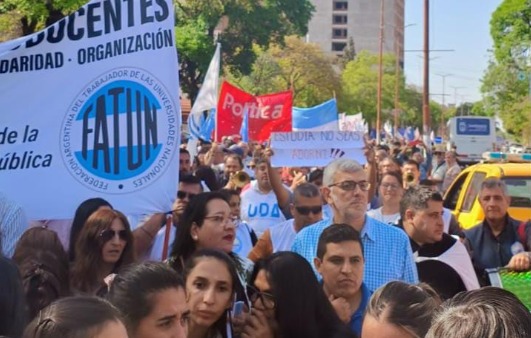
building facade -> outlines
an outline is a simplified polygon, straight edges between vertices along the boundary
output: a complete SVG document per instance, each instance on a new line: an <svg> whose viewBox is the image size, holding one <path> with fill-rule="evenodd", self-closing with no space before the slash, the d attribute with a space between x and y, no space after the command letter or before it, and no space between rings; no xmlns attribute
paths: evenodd
<svg viewBox="0 0 531 338"><path fill-rule="evenodd" d="M354 39L355 51L367 50L375 53L379 53L381 0L311 0L316 9L309 25L309 29L306 42L318 43L325 52L337 55L342 55L343 51L347 45L350 38ZM404 54L404 22L405 0L384 0L384 37L383 50L387 53L397 53L401 64L403 64Z"/></svg>

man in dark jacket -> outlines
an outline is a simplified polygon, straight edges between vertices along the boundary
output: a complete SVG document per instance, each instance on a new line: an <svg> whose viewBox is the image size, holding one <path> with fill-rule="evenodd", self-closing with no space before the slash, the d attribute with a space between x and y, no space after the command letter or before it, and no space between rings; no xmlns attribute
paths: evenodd
<svg viewBox="0 0 531 338"><path fill-rule="evenodd" d="M486 283L485 270L489 268L507 267L514 270L523 271L531 269L531 255L529 251L531 247L531 222L526 223L512 218L507 211L510 204L510 199L505 182L497 178L490 177L484 180L481 186L478 198L485 216L484 221L465 232L465 244L471 253L474 266L481 282Z"/></svg>

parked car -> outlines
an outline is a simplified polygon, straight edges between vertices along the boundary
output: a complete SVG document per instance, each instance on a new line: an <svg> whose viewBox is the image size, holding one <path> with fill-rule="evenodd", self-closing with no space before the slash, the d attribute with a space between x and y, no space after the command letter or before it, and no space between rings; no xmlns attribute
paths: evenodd
<svg viewBox="0 0 531 338"><path fill-rule="evenodd" d="M513 154L517 154L525 152L524 151L524 147L520 144L512 144L509 148L509 152Z"/></svg>
<svg viewBox="0 0 531 338"><path fill-rule="evenodd" d="M531 155L527 154L515 155L509 155L501 153L487 153L492 157L489 161L467 167L460 174L454 181L447 191L444 198L444 206L452 211L459 222L462 228L466 229L470 228L484 220L484 214L477 197L482 183L486 177L499 177L506 183L511 200L509 210L511 217L521 220L526 220L531 219Z"/></svg>

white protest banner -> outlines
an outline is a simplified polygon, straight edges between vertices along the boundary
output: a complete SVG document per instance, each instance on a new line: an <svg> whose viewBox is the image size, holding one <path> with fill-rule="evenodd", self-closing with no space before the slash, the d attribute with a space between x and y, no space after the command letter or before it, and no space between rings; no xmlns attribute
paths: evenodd
<svg viewBox="0 0 531 338"><path fill-rule="evenodd" d="M339 130L342 131L356 131L363 132L365 131L364 124L365 122L363 118L362 113L358 113L353 115L347 115L346 113L342 113L340 114L339 125Z"/></svg>
<svg viewBox="0 0 531 338"><path fill-rule="evenodd" d="M271 159L272 166L276 167L289 166L325 166L332 161L339 158L346 158L355 160L364 165L366 161L363 151L364 144L362 132L350 132L328 131L313 132L309 131L288 132L271 133L271 147L274 153Z"/></svg>
<svg viewBox="0 0 531 338"><path fill-rule="evenodd" d="M87 198L101 197L126 214L139 214L170 210L176 194L178 179L178 149L181 129L177 53L174 41L174 12L171 0L141 1L113 1L93 0L72 14L39 32L18 40L0 45L0 190L21 205L31 219L72 219L76 207Z"/></svg>

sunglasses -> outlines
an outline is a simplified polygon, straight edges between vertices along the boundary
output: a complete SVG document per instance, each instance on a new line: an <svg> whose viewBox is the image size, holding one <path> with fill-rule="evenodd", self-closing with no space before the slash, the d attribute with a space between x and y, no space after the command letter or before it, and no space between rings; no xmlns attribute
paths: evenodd
<svg viewBox="0 0 531 338"><path fill-rule="evenodd" d="M187 196L190 201L194 196L195 198L196 194L190 193L183 191L178 191L177 194L177 198L180 199L185 199Z"/></svg>
<svg viewBox="0 0 531 338"><path fill-rule="evenodd" d="M126 230L115 231L110 229L109 229L102 231L99 236L99 237L103 242L107 242L111 240L116 236L118 235L121 240L127 241L128 238Z"/></svg>
<svg viewBox="0 0 531 338"><path fill-rule="evenodd" d="M275 297L271 294L266 292L262 292L256 288L250 285L247 285L246 290L247 290L247 294L251 302L254 303L259 299L263 300L262 301L263 306L267 309L274 309L275 307L275 302L276 304Z"/></svg>
<svg viewBox="0 0 531 338"><path fill-rule="evenodd" d="M296 206L295 208L299 214L304 215L304 216L309 215L310 212L315 215L316 215L322 212L322 206L315 206L311 207L301 206Z"/></svg>
<svg viewBox="0 0 531 338"><path fill-rule="evenodd" d="M329 185L328 187L332 187L336 186L345 191L354 191L359 185L359 188L363 191L368 191L370 187L370 183L366 181L362 181L358 182L350 180L346 180L348 181L345 181Z"/></svg>

